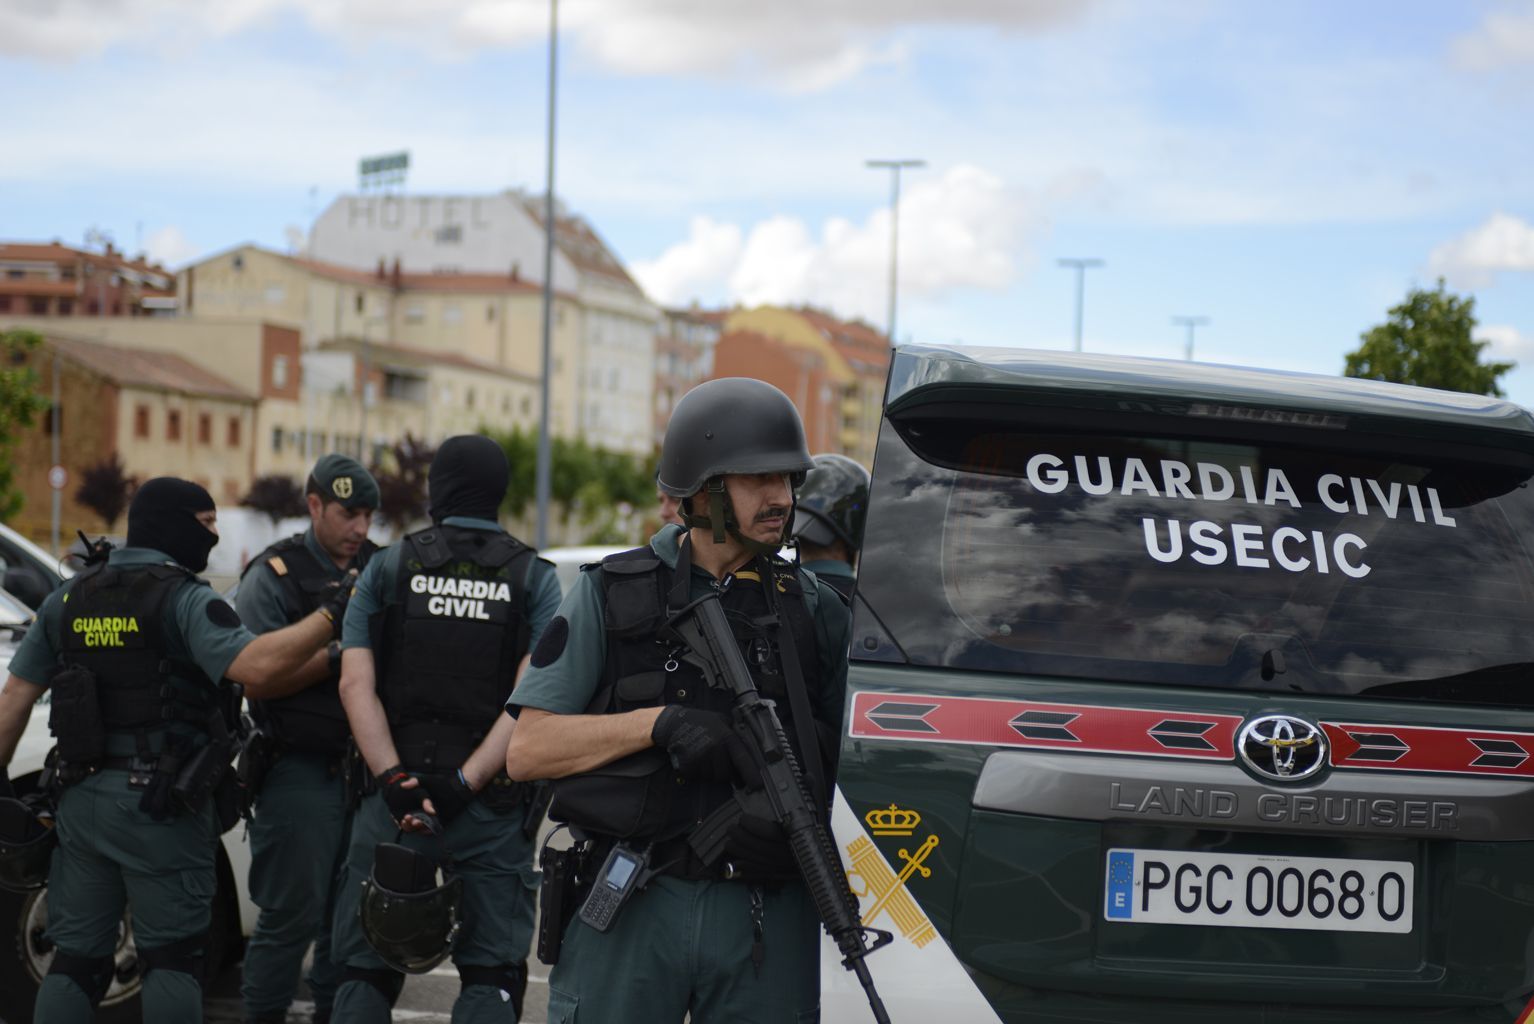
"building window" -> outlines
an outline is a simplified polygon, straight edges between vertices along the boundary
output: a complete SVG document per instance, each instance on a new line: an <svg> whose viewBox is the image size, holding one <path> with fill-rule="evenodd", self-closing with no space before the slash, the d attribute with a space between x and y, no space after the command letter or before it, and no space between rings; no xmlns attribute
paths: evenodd
<svg viewBox="0 0 1534 1024"><path fill-rule="evenodd" d="M272 385L274 389L279 390L287 389L288 383L288 358L284 355L275 355L272 362Z"/></svg>
<svg viewBox="0 0 1534 1024"><path fill-rule="evenodd" d="M235 448L239 447L241 442L241 420L237 417L229 417L227 424L227 429L226 438L228 447Z"/></svg>
<svg viewBox="0 0 1534 1024"><path fill-rule="evenodd" d="M135 407L134 436L139 439L147 439L150 435L150 408L146 405L140 404Z"/></svg>
<svg viewBox="0 0 1534 1024"><path fill-rule="evenodd" d="M166 436L168 441L179 441L181 438L181 414L179 410L169 410L167 413L167 427Z"/></svg>
<svg viewBox="0 0 1534 1024"><path fill-rule="evenodd" d="M355 312L361 314L364 310L364 294L359 291L355 297Z"/></svg>
<svg viewBox="0 0 1534 1024"><path fill-rule="evenodd" d="M275 427L272 432L271 445L271 449L274 454L278 454L282 452L283 446L283 430L279 427Z"/></svg>
<svg viewBox="0 0 1534 1024"><path fill-rule="evenodd" d="M458 244L462 242L462 225L446 225L435 230L435 240L437 244Z"/></svg>
<svg viewBox="0 0 1534 1024"><path fill-rule="evenodd" d="M0 313L8 313L11 308L11 296L0 296Z"/></svg>
<svg viewBox="0 0 1534 1024"><path fill-rule="evenodd" d="M495 307L492 303L486 306L486 322L493 322L495 318Z"/></svg>
<svg viewBox="0 0 1534 1024"><path fill-rule="evenodd" d="M475 406L475 388L469 387L466 392L466 407L472 410Z"/></svg>
<svg viewBox="0 0 1534 1024"><path fill-rule="evenodd" d="M442 312L442 323L450 325L455 325L461 323L463 318L461 306L456 303L452 303L444 306Z"/></svg>
<svg viewBox="0 0 1534 1024"><path fill-rule="evenodd" d="M58 301L57 310L58 315L65 316L72 315L73 311L73 300L66 298L62 298Z"/></svg>
<svg viewBox="0 0 1534 1024"><path fill-rule="evenodd" d="M199 444L208 445L212 444L212 419L211 414L205 413L198 413L197 440Z"/></svg>
<svg viewBox="0 0 1534 1024"><path fill-rule="evenodd" d="M17 280L25 278L25 270L21 269L12 268L7 271L8 279Z"/></svg>
<svg viewBox="0 0 1534 1024"><path fill-rule="evenodd" d="M54 423L58 422L62 427L64 416L64 410L61 403L55 405L40 414L41 423L45 436L53 436L54 430Z"/></svg>
<svg viewBox="0 0 1534 1024"><path fill-rule="evenodd" d="M38 316L44 316L48 314L49 310L49 303L47 298L43 297L32 297L29 302L29 310L31 315Z"/></svg>
<svg viewBox="0 0 1534 1024"><path fill-rule="evenodd" d="M404 315L404 322L408 324L419 324L424 322L425 318L425 311L423 306L418 303L412 303L405 308Z"/></svg>
<svg viewBox="0 0 1534 1024"><path fill-rule="evenodd" d="M285 302L285 288L280 285L275 285L266 287L265 294L265 304L274 306L281 305Z"/></svg>
<svg viewBox="0 0 1534 1024"><path fill-rule="evenodd" d="M531 396L524 396L521 401L521 412L523 416L527 416L531 414L532 408Z"/></svg>

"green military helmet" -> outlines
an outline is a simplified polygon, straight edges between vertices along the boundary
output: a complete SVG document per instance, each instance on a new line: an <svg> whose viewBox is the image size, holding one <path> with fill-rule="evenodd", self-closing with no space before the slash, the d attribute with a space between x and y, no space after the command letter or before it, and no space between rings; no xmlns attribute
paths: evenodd
<svg viewBox="0 0 1534 1024"><path fill-rule="evenodd" d="M776 550L775 546L759 544L741 536L726 497L723 478L727 474L787 473L796 487L813 465L798 410L783 392L767 382L751 378L720 378L699 384L684 395L674 409L665 434L656 479L658 488L667 494L684 499L708 487L709 503L707 514L683 504L680 514L686 526L711 529L715 543L723 543L727 530L750 550Z"/></svg>
<svg viewBox="0 0 1534 1024"><path fill-rule="evenodd" d="M2 798L0 802L0 889L21 893L41 889L46 885L53 852L58 842L55 830L41 822L27 804L15 798Z"/></svg>
<svg viewBox="0 0 1534 1024"><path fill-rule="evenodd" d="M461 927L459 908L463 893L462 878L450 875L438 885L436 863L424 854L391 842L377 845L373 871L363 883L358 915L366 942L389 967L405 973L424 975L448 957Z"/></svg>
<svg viewBox="0 0 1534 1024"><path fill-rule="evenodd" d="M870 493L870 473L854 460L841 454L819 454L814 457L814 466L798 489L792 536L816 547L828 547L838 540L846 545L849 554L856 554L861 546Z"/></svg>

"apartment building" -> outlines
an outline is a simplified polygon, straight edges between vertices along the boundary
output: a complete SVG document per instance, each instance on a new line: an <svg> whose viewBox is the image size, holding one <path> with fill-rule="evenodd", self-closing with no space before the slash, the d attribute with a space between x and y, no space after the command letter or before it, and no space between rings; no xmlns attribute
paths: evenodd
<svg viewBox="0 0 1534 1024"><path fill-rule="evenodd" d="M129 259L108 242L101 253L77 249L55 241L48 243L0 242L0 316L59 317L110 316L149 316L175 311L174 281L170 272L141 255Z"/></svg>

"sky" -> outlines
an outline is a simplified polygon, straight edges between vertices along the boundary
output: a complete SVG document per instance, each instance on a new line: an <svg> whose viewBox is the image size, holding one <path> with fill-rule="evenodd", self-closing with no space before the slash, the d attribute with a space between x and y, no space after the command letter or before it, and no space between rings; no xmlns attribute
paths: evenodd
<svg viewBox="0 0 1534 1024"><path fill-rule="evenodd" d="M1221 0L564 0L560 5L556 192L599 231L658 303L808 303L887 325L891 179L867 159L923 159L901 177L898 340L1046 348L1073 347L1076 275L1059 258L1102 259L1085 277L1084 349L1182 359L1186 335L1173 316L1207 316L1194 337L1198 360L1329 373L1412 287L1446 286L1472 296L1489 356L1520 363L1502 382L1513 401L1534 403L1534 0L1296 0L1278 5ZM548 0L10 0L0 6L0 93L8 98L0 161L0 239L81 242L92 227L174 266L247 241L287 250L334 197L355 190L359 157L408 149L408 193L486 194L510 187L542 191L546 156Z"/></svg>

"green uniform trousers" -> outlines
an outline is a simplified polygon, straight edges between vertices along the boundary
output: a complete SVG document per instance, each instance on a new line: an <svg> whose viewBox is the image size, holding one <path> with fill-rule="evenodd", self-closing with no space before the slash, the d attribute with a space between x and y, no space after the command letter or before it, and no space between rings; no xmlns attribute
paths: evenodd
<svg viewBox="0 0 1534 1024"><path fill-rule="evenodd" d="M346 876L337 900L333 946L334 957L347 968L376 969L385 967L363 937L358 914L362 883L371 874L376 846L391 841L450 860L449 869L463 880L463 898L458 913L462 923L451 956L454 965L492 966L509 965L527 959L531 943L538 876L532 865L533 843L523 836L521 807L509 814L496 814L477 800L450 823L441 838L412 833L401 838L380 795L367 796L355 816L349 848ZM375 986L345 974L333 1004L333 1024L386 1024L390 1019L390 1004ZM452 1024L515 1024L513 1005L492 984L463 985L452 1011Z"/></svg>
<svg viewBox="0 0 1534 1024"><path fill-rule="evenodd" d="M558 963L550 974L549 1024L680 1024L690 1015L691 1024L800 1024L819 1020L819 920L805 886L797 881L763 887L763 961L758 972L752 964L753 932L749 885L740 882L691 881L661 875L631 897L607 933L597 932L575 917L566 932Z"/></svg>
<svg viewBox="0 0 1534 1024"><path fill-rule="evenodd" d="M341 973L331 954L331 922L345 856L349 816L344 784L339 769L339 758L288 750L270 767L258 796L250 829L251 859L248 891L261 912L244 957L242 996L248 1018L282 1013L293 1001L307 948L314 943L314 959L308 982L317 1010L330 1009Z"/></svg>
<svg viewBox="0 0 1534 1024"><path fill-rule="evenodd" d="M48 885L48 937L60 951L80 957L112 956L125 906L131 908L134 943L142 964L148 952L207 933L216 885L215 866L216 829L211 809L158 822L137 808L143 791L129 788L127 771L107 770L86 778L63 793L57 816L58 847L53 856ZM161 1024L202 1021L201 953L192 972L166 968L149 969L143 979L143 1019ZM63 974L47 974L39 990L34 1013L36 1024L87 1024L94 1019L94 1008L81 985Z"/></svg>

